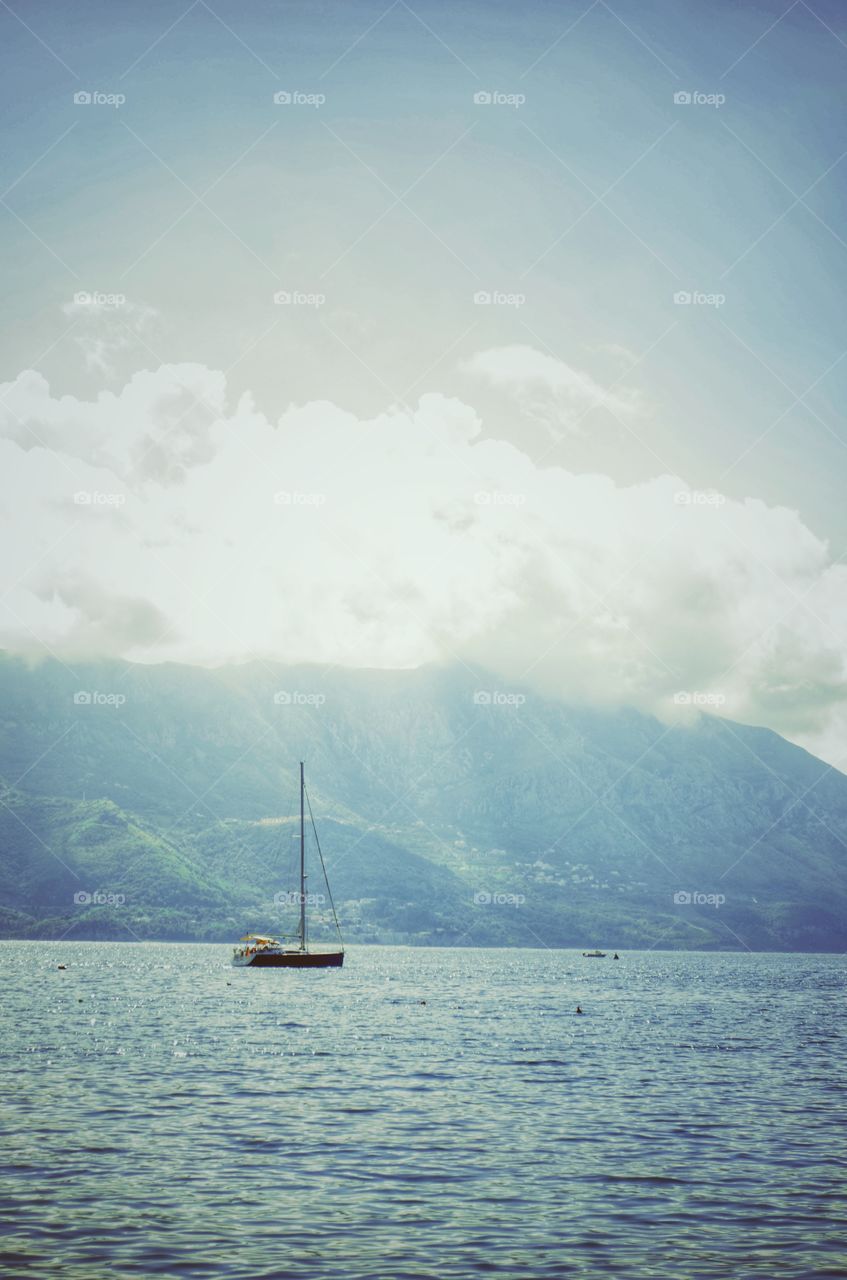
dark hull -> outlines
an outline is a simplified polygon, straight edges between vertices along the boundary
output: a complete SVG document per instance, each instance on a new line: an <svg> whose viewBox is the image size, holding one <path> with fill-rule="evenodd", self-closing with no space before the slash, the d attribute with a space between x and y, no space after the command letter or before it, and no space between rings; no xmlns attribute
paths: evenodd
<svg viewBox="0 0 847 1280"><path fill-rule="evenodd" d="M307 953L292 952L280 954L256 954L250 961L250 967L275 967L308 968L341 967L344 959L344 952Z"/></svg>

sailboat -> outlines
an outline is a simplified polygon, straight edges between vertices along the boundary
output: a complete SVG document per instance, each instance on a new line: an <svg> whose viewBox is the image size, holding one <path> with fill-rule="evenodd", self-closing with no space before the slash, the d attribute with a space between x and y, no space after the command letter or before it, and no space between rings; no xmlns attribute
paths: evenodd
<svg viewBox="0 0 847 1280"><path fill-rule="evenodd" d="M300 855L299 930L293 939L283 940L260 934L247 934L233 950L232 965L239 967L275 967L308 968L341 967L344 959L344 948L314 823L309 805L309 813L322 866L340 944L338 950L310 950L307 944L306 911L305 808L306 797L303 762L300 762Z"/></svg>

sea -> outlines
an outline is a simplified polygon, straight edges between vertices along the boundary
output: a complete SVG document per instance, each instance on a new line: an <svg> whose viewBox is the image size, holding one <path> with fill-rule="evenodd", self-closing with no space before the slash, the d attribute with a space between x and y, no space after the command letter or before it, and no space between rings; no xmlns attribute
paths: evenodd
<svg viewBox="0 0 847 1280"><path fill-rule="evenodd" d="M224 1277L239 1280L458 1280L473 1277L740 1280L847 1277L845 958L834 955L636 952L592 960L570 950L350 947L341 971L233 970L227 945L58 941L2 943L0 1274L7 1278Z"/></svg>

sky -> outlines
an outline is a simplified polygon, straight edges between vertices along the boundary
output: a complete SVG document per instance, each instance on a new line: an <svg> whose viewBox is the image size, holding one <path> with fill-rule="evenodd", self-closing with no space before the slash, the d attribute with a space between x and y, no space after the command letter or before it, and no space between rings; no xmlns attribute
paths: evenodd
<svg viewBox="0 0 847 1280"><path fill-rule="evenodd" d="M636 705L669 719L705 709L769 727L847 767L847 537L844 337L847 15L837 3L580 0L576 3L267 3L24 3L0 4L3 116L0 455L4 484L0 645L26 654L211 664L255 658L378 667L456 661L563 698Z"/></svg>

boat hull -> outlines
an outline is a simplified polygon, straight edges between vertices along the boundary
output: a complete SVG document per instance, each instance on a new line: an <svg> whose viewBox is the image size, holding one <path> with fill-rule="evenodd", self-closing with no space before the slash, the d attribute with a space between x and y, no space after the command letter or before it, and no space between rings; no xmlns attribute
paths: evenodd
<svg viewBox="0 0 847 1280"><path fill-rule="evenodd" d="M344 952L296 952L258 953L239 963L244 966L257 967L315 968L334 967L342 967L344 958Z"/></svg>

